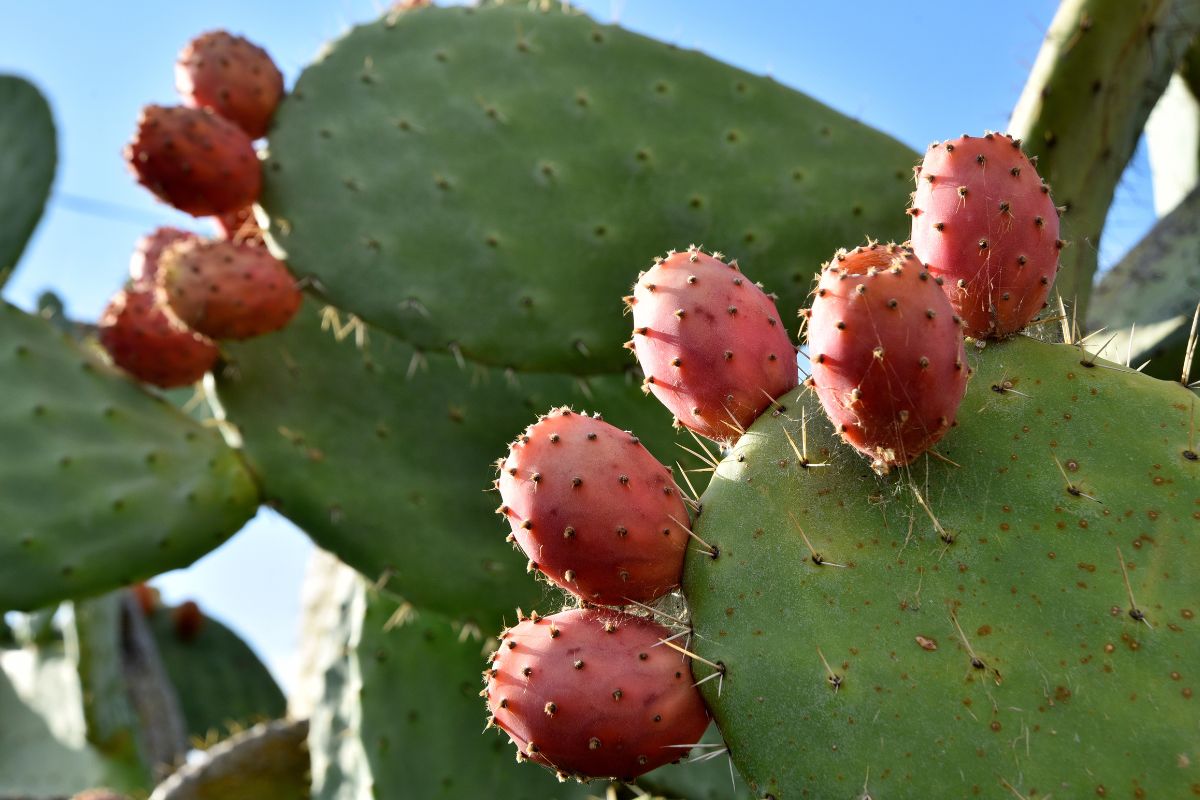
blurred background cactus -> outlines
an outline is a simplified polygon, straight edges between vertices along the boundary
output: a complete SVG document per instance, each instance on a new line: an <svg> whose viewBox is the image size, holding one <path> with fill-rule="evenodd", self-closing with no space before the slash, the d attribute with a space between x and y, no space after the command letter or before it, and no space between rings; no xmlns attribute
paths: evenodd
<svg viewBox="0 0 1200 800"><path fill-rule="evenodd" d="M762 680L708 682L705 696L718 723L692 761L655 770L633 783L558 784L552 772L514 765L511 746L484 728L478 671L515 608L558 611L562 596L530 577L493 516L492 463L513 434L555 405L594 409L700 485L709 466L639 387L643 376L619 346L629 332L618 301L653 255L694 242L730 251L777 297L786 327L824 260L865 237L907 239L906 204L923 140L1005 126L1023 139L1060 207L1066 247L1042 338L1066 339L1077 351L1023 340L981 354L955 447L999 453L1024 411L1003 406L1015 369L1031 384L1102 357L1165 380L1124 375L1065 430L1045 419L1027 436L1088 452L1082 477L1106 502L1077 515L1099 528L1127 507L1154 515L1158 541L1153 570L1171 571L1196 543L1195 377L1187 372L1200 300L1200 110L1194 41L1200 18L1196 0L1070 0L1030 3L972 12L977 30L995 32L994 59L980 58L978 35L963 38L949 4L875 9L895 41L939 41L938 53L867 48L853 71L827 47L795 50L796 26L824 39L862 25L848 9L627 7L624 22L654 38L608 23L622 5L482 2L478 7L398 4L339 31L331 21L277 42L294 20L230 5L146 25L147 67L169 78L173 54L203 29L242 27L273 54L289 82L260 150L263 189L255 210L218 229L244 247L260 247L256 225L305 290L304 306L285 329L245 342L222 342L219 365L192 388L163 391L139 384L109 363L91 327L137 237L164 223L212 234L214 224L169 212L123 174L118 155L142 104L170 97L125 95L93 128L79 77L53 77L49 103L34 85L61 31L33 9L2 27L0 69L0 95L0 287L10 278L48 201L52 213L6 290L0 317L0 729L0 800L65 798L102 786L128 798L377 798L794 797L810 787L871 795L859 766L876 762L897 797L1005 789L989 759L949 779L907 779L853 736L834 755L801 742L827 740L829 720L885 708L899 730L934 700L913 693L834 710L826 686L795 690L803 623L739 604L749 575L795 606L829 601L820 583L796 583L811 542L752 551L757 532L779 522L780 490L810 530L879 529L907 545L913 519L887 507L857 462L839 460L812 492L854 502L850 514L808 499L808 485L752 465L712 482L702 525L742 560L689 559L684 585L702 652L735 670L750 660L764 667ZM1167 671L1129 665L1141 686L1172 680L1170 705L1154 694L1166 733L1130 745L1145 766L1129 789L1171 796L1199 782L1187 667L1197 661L1193 582L1139 591L1177 644L1145 644ZM1025 491L1022 476L934 465L925 493ZM1062 716L1138 728L1143 707L1108 708L1109 682L1082 693ZM184 601L178 572L237 535L207 567L220 575L198 604ZM814 453L836 449L817 407L799 393L786 404L804 406ZM1008 529L969 505L957 515L940 505L938 527ZM1033 610L1015 613L1001 637L1054 639ZM1084 565L1118 556L1075 539L1050 554ZM791 457L773 431L787 422L761 421L768 466ZM1037 527L1038 492L1003 513ZM1096 764L1110 787L1133 773L1119 758ZM870 620L844 626L841 651L872 635ZM106 137L100 166L79 167L98 129ZM913 69L940 70L936 109ZM1029 798L1060 793L1045 780L1009 791ZM954 592L949 573L930 579L925 598ZM1123 598L1112 564L1091 581ZM970 761L975 741L966 735L943 749ZM907 578L880 596L898 603L914 591ZM1030 658L1053 662L1057 651L1039 643ZM1076 403L1060 385L1044 402ZM1174 459L1164 468L1155 460L1167 440ZM1131 463L1159 470L1128 481ZM886 669L858 666L883 686ZM962 665L924 675L934 683Z"/></svg>

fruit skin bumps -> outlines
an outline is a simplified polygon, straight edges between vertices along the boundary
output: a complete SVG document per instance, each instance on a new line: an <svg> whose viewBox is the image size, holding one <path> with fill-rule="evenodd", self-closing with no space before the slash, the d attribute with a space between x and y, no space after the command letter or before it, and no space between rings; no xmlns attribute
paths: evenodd
<svg viewBox="0 0 1200 800"><path fill-rule="evenodd" d="M195 216L208 216L237 211L255 202L261 190L261 169L251 140L236 124L207 111L193 108L150 105L143 108L134 137L126 146L123 156L139 182L162 200L180 210Z"/></svg>
<svg viewBox="0 0 1200 800"><path fill-rule="evenodd" d="M650 602L674 589L680 582L687 541L688 513L670 470L655 459L633 435L596 418L558 407L529 427L510 446L508 455L500 460L497 484L503 504L496 510L510 522L513 538L530 560L530 568L539 570L557 585L589 602L607 605Z"/></svg>
<svg viewBox="0 0 1200 800"><path fill-rule="evenodd" d="M606 609L589 608L564 611L544 618L535 615L504 631L484 678L490 723L503 729L518 748L518 761L528 759L556 769L561 777L613 777L628 780L687 755L687 745L697 742L709 724L709 716L696 686L687 657L661 642L672 635L670 630L652 620Z"/></svg>
<svg viewBox="0 0 1200 800"><path fill-rule="evenodd" d="M799 383L794 348L771 297L741 273L736 261L726 263L693 247L683 252L673 252L640 275L632 294L624 299L633 314L634 336L626 347L633 350L645 374L644 389L654 394L675 416L677 423L715 441L735 440L773 400L794 388Z"/></svg>
<svg viewBox="0 0 1200 800"><path fill-rule="evenodd" d="M129 271L130 279L134 285L153 287L156 282L160 259L163 252L172 245L178 242L199 239L196 234L178 228L163 226L140 238L131 257Z"/></svg>
<svg viewBox="0 0 1200 800"><path fill-rule="evenodd" d="M185 325L213 339L246 339L276 331L287 325L301 305L302 295L286 266L261 246L224 241L195 240L179 241L161 254L157 282L160 298Z"/></svg>
<svg viewBox="0 0 1200 800"><path fill-rule="evenodd" d="M981 137L966 136L931 145L917 171L917 186L909 213L912 218L911 243L915 254L932 274L944 280L943 288L963 321L966 334L976 338L1001 338L1013 335L1026 326L1043 308L1058 268L1059 252L1065 244L1059 237L1059 217L1047 186L1038 175L1034 164L1022 151L1018 141L1005 134L989 133Z"/></svg>
<svg viewBox="0 0 1200 800"><path fill-rule="evenodd" d="M872 460L874 470L884 474L893 466L904 466L934 445L954 425L956 412L965 392L970 369L965 360L961 322L932 276L909 250L895 245L871 244L848 252L840 251L821 273L811 309L805 312L812 371L811 381L826 413L843 439Z"/></svg>
<svg viewBox="0 0 1200 800"><path fill-rule="evenodd" d="M283 76L265 50L246 39L223 30L206 32L190 41L179 54L175 67L176 89L189 107L208 109L238 125L252 140L264 136L284 91Z"/></svg>
<svg viewBox="0 0 1200 800"><path fill-rule="evenodd" d="M217 362L219 351L211 340L186 328L166 313L165 309L157 303L153 286L130 286L116 294L104 311L98 324L98 338L115 364L139 380L165 389L189 385L201 379Z"/></svg>

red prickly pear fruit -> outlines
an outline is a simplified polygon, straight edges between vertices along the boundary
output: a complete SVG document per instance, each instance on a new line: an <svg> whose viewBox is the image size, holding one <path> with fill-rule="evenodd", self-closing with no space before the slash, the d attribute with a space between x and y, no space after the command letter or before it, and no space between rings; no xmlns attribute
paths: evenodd
<svg viewBox="0 0 1200 800"><path fill-rule="evenodd" d="M557 585L587 601L605 605L622 605L632 601L646 603L679 586L688 537L686 507L669 469L654 458L634 436L599 419L558 407L532 425L511 444L507 456L500 460L497 485L503 502L498 511L508 519L514 539L535 567Z"/></svg>
<svg viewBox="0 0 1200 800"><path fill-rule="evenodd" d="M160 298L183 324L213 339L247 339L275 331L285 327L299 309L303 297L287 267L262 247L225 241L206 241L199 240L179 243L167 249L161 257L158 284Z"/></svg>
<svg viewBox="0 0 1200 800"><path fill-rule="evenodd" d="M699 741L710 721L686 656L660 642L671 637L671 631L649 619L603 609L588 608L564 611L548 617L525 619L503 633L485 676L487 703L492 722L506 733L518 749L517 761L528 759L556 769L561 777L630 779L687 755L686 745Z"/></svg>
<svg viewBox="0 0 1200 800"><path fill-rule="evenodd" d="M172 609L171 614L173 628L177 639L185 643L194 641L203 627L205 620L204 616L197 603L189 600Z"/></svg>
<svg viewBox="0 0 1200 800"><path fill-rule="evenodd" d="M693 247L684 252L673 252L639 276L632 295L624 299L633 312L634 336L626 347L633 350L646 376L643 389L653 393L675 416L677 423L711 439L724 442L739 436L775 399L794 388L799 380L794 348L781 321L772 297L740 272L736 260L725 264L717 253L710 256Z"/></svg>
<svg viewBox="0 0 1200 800"><path fill-rule="evenodd" d="M826 413L844 440L873 460L873 468L882 475L892 466L904 466L934 445L955 423L955 415L964 395L970 370L966 363L961 322L932 275L908 249L891 245L871 244L848 252L842 251L822 270L811 309L806 312L812 383Z"/></svg>
<svg viewBox="0 0 1200 800"><path fill-rule="evenodd" d="M98 339L115 364L139 380L164 388L172 388L193 384L214 367L220 353L211 340L185 327L170 315L156 301L155 290L150 287L132 287L115 295L102 315L98 325Z"/></svg>
<svg viewBox="0 0 1200 800"><path fill-rule="evenodd" d="M284 91L283 76L267 52L245 38L220 30L205 33L190 41L179 53L175 67L176 88L187 106L210 110L237 125L253 140L264 136Z"/></svg>
<svg viewBox="0 0 1200 800"><path fill-rule="evenodd" d="M166 248L177 242L198 239L195 233L172 227L160 227L138 240L130 264L130 276L136 288L154 287L158 270L159 259Z"/></svg>
<svg viewBox="0 0 1200 800"><path fill-rule="evenodd" d="M144 582L138 582L129 587L133 596L144 616L148 617L155 613L161 604L161 596L159 591L155 588Z"/></svg>
<svg viewBox="0 0 1200 800"><path fill-rule="evenodd" d="M207 111L191 108L150 105L143 109L134 137L124 150L125 160L141 184L161 199L178 209L194 216L208 216L236 211L256 202L261 189L261 168L250 138L233 123Z"/></svg>
<svg viewBox="0 0 1200 800"><path fill-rule="evenodd" d="M234 212L215 216L214 220L223 238L234 242L261 246L265 243L263 231L258 222L252 205Z"/></svg>
<svg viewBox="0 0 1200 800"><path fill-rule="evenodd" d="M1064 244L1059 237L1059 217L1046 184L1038 175L1033 162L1021 151L1020 142L1005 134L989 133L982 137L965 136L930 146L917 173L917 188L913 198L911 244L915 254L932 274L943 279L943 289L964 321L965 334L977 338L1002 338L1019 332L1044 308Z"/></svg>

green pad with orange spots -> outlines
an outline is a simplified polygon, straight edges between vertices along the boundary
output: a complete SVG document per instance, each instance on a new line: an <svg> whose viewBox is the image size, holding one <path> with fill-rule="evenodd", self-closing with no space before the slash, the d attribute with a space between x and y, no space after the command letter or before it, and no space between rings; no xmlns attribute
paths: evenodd
<svg viewBox="0 0 1200 800"><path fill-rule="evenodd" d="M580 374L617 373L629 362L618 346L630 330L617 301L656 254L695 243L722 250L781 296L781 308L798 307L808 291L812 272L838 248L865 235L906 239L905 207L915 155L907 146L766 77L752 75L698 53L597 22L555 2L544 12L521 3L434 7L394 13L336 40L300 77L273 122L261 201L270 218L270 238L297 275L312 277L331 302L429 351L453 349L490 366Z"/></svg>
<svg viewBox="0 0 1200 800"><path fill-rule="evenodd" d="M976 371L953 429L931 454L882 479L834 435L814 397L803 389L782 398L783 414L760 418L724 459L705 495L696 533L720 550L718 559L689 553L684 586L696 622L693 649L726 669L720 693L715 679L702 687L737 764L762 797L986 797L1187 796L1200 779L1195 737L1200 717L1200 573L1192 568L1200 541L1200 411L1188 390L1086 355L1078 348L1019 337L969 354ZM712 670L697 663L699 679Z"/></svg>
<svg viewBox="0 0 1200 800"><path fill-rule="evenodd" d="M0 383L4 396L0 415L0 609L25 610L98 593L189 564L225 541L254 513L258 503L257 488L238 455L225 445L215 429L202 427L98 359L48 322L0 303Z"/></svg>

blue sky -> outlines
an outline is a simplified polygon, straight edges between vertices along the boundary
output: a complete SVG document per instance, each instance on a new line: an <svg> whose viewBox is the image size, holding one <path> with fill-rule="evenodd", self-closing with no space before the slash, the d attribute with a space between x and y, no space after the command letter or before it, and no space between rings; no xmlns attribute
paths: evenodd
<svg viewBox="0 0 1200 800"><path fill-rule="evenodd" d="M60 168L48 213L4 297L28 308L41 290L53 287L76 318L94 319L123 279L134 240L157 225L172 224L204 231L206 225L158 203L129 177L120 154L145 103L176 103L172 71L175 54L191 36L216 27L242 34L269 49L290 83L324 43L354 24L377 17L387 5L373 0L294 0L284 3L208 0L199 4L114 0L105 3L9 2L0 4L0 72L14 72L32 79L49 96L60 131ZM754 72L768 74L898 138L921 151L930 141L988 129L1003 130L1057 4L1056 0L1011 0L1005 3L964 3L959 0L864 0L836 3L760 0L752 3L709 0L591 0L572 4L607 22L615 19L640 32L706 52ZM170 600L193 598L244 634L286 683L292 675L301 577L310 546L304 536L271 512L264 512L235 539L194 566L155 580ZM1148 165L1140 151L1121 185L1101 247L1101 264L1114 262L1154 222Z"/></svg>

